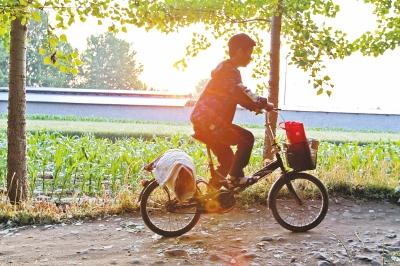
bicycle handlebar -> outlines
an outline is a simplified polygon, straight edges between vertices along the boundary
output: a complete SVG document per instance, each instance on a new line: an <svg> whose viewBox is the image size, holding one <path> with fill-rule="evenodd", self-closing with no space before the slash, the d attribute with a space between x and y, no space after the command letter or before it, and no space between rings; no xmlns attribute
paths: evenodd
<svg viewBox="0 0 400 266"><path fill-rule="evenodd" d="M273 112L277 112L282 110L279 108L274 108L270 111L268 111L264 109L259 109L261 110L256 111L256 115L261 114L265 114L272 111Z"/></svg>

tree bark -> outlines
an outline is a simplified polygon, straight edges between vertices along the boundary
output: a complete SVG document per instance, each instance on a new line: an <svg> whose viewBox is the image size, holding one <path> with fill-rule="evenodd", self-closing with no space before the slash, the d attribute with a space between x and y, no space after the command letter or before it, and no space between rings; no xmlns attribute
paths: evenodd
<svg viewBox="0 0 400 266"><path fill-rule="evenodd" d="M18 18L11 23L10 46L9 75L9 88L8 111L8 127L7 131L8 141L7 172L7 189L10 202L14 204L18 203L26 199L27 195L27 178L26 155L26 122L25 118L26 102L26 38L27 30L26 26L22 25L20 19Z"/></svg>
<svg viewBox="0 0 400 266"><path fill-rule="evenodd" d="M268 101L274 104L275 108L279 106L279 83L280 61L280 46L281 24L282 19L281 6L281 0L278 5L278 13L271 18L271 37L270 60L270 69L269 90L269 94ZM265 133L264 146L264 159L273 159L272 149L267 133ZM266 121L270 123L272 130L274 134L276 133L277 113L275 112L268 112L266 115Z"/></svg>

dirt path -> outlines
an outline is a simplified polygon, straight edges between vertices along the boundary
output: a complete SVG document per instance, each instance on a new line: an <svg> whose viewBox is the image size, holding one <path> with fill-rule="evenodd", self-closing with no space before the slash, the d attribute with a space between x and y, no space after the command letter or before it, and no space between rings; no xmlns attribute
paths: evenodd
<svg viewBox="0 0 400 266"><path fill-rule="evenodd" d="M319 227L307 233L295 234L287 231L276 224L268 210L260 206L247 210L236 209L226 215L204 215L194 229L185 235L177 238L162 238L147 229L138 214L130 216L112 216L94 221L77 222L67 225L32 226L14 229L0 229L0 265L322 265L400 265L400 207L395 205L383 202L356 202L342 199L337 202L331 202L328 215Z"/></svg>

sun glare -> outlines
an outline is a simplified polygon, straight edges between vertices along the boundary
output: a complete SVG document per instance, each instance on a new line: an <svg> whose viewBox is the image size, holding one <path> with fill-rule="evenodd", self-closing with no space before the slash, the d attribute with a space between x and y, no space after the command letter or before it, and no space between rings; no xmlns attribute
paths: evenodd
<svg viewBox="0 0 400 266"><path fill-rule="evenodd" d="M163 90L192 93L197 85L202 79L209 78L211 70L217 65L219 61L223 59L224 53L224 47L218 47L218 44L203 52L197 57L189 60L186 70L177 69L173 66L175 62L183 58L186 50L186 45L190 43L191 35L186 32L178 32L167 35L159 32L154 31L146 32L139 29L134 29L135 35L120 36L132 42L134 48L142 51L138 56L139 61L145 62L145 67L142 76L143 81L151 87L158 90Z"/></svg>
<svg viewBox="0 0 400 266"><path fill-rule="evenodd" d="M289 65L285 57L285 46L282 50L280 88L280 104L287 106L304 106L333 109L338 107L351 110L355 109L360 110L379 109L398 110L397 106L398 92L395 88L399 77L396 73L396 58L398 58L398 50L387 52L387 56L383 56L379 58L359 58L359 56L353 56L344 60L328 63L328 70L335 84L332 96L318 96L308 83L308 74ZM145 66L140 78L153 90L157 90L184 93L193 93L196 87L202 80L210 78L210 73L225 57L226 44L223 40L214 42L210 48L188 61L188 67L184 70L180 70L173 67L174 63L184 57L187 45L191 43L192 32L202 30L196 25L168 34L155 31L145 31L128 25L128 33L121 33L116 36L132 44L132 48L137 52L136 59ZM92 34L100 34L106 30L105 25L99 27L94 19L89 19L84 23L79 23L70 27L66 33L71 45L82 51L86 45L86 39ZM258 83L263 82L268 84L268 75L262 80L256 80L251 77L252 66L241 69L243 83L254 91ZM383 92L377 96L373 92L376 87L380 87ZM353 99L361 96L364 100L354 105ZM265 97L267 90L267 86L263 93ZM382 77L378 79L371 78L377 76ZM358 68L353 68L356 63ZM350 72L352 78L348 77ZM370 75L365 73L375 73Z"/></svg>
<svg viewBox="0 0 400 266"><path fill-rule="evenodd" d="M223 43L218 42L195 58L188 60L188 67L184 70L174 68L174 63L184 57L187 45L191 43L191 32L195 29L185 30L174 33L166 34L156 31L150 31L148 32L143 29L139 29L132 26L128 26L128 33L120 33L117 37L125 40L132 44L132 48L137 52L137 60L144 65L144 70L141 76L142 81L154 90L159 90L183 93L192 93L197 85L201 80L209 78L212 70L224 57L224 47ZM98 26L96 21L88 19L84 24L72 25L67 32L68 38L72 45L80 50L84 50L86 45L86 39L92 34L100 34L106 30L104 26Z"/></svg>

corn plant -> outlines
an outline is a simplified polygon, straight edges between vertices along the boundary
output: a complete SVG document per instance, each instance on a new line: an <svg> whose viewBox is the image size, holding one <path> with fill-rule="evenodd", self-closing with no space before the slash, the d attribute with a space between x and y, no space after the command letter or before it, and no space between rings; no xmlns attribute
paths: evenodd
<svg viewBox="0 0 400 266"><path fill-rule="evenodd" d="M208 178L205 145L188 137L179 134L167 137L137 138L121 138L115 139L99 138L92 135L74 136L67 136L55 133L36 132L28 134L28 167L29 189L31 195L35 196L39 194L54 198L69 197L73 195L86 195L97 196L107 194L115 195L123 189L129 188L136 189L140 179L147 177L143 170L143 166L155 159L169 149L174 148L182 149L192 157L196 167L197 175ZM391 191L397 186L400 180L400 142L385 142L361 144L357 143L335 143L321 142L319 150L318 165L315 172L331 190L339 190L343 188L350 193L358 190L385 191ZM6 136L3 131L0 136L0 188L5 187L6 181L7 144ZM250 163L246 170L250 173L262 166L263 141L259 138L255 143Z"/></svg>

